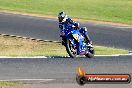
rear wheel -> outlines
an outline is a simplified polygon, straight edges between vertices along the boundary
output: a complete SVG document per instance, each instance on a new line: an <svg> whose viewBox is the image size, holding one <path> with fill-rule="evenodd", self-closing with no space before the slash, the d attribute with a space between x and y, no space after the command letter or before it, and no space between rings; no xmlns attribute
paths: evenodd
<svg viewBox="0 0 132 88"><path fill-rule="evenodd" d="M77 56L77 52L76 43L73 47L72 44L67 38L66 43L66 50L70 57L75 58Z"/></svg>

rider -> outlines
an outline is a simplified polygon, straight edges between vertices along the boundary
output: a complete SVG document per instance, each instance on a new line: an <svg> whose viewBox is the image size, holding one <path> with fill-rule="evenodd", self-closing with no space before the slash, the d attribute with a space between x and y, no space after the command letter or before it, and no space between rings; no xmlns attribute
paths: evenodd
<svg viewBox="0 0 132 88"><path fill-rule="evenodd" d="M80 28L79 27L79 23L73 21L72 19L68 18L66 14L64 13L66 12L61 12L58 14L59 26L61 34L60 35L62 38L62 43L64 46L63 35L63 31L66 29L70 29L67 27L72 27L72 25L76 26L74 28L75 30L79 30L80 32L81 33L82 33L86 40L87 45L88 44L92 44L92 42L89 37L87 32L87 28L86 27Z"/></svg>

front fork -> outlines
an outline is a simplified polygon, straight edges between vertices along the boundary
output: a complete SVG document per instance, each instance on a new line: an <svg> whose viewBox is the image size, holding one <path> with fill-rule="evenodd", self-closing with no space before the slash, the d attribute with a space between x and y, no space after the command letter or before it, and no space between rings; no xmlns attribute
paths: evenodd
<svg viewBox="0 0 132 88"><path fill-rule="evenodd" d="M78 48L77 49L77 55L80 55L81 48L80 44L81 46L80 42L76 42L76 46L75 45L75 40L74 42L73 38L68 38L68 39L71 43L73 48L74 47ZM66 37L62 37L62 45L66 46L66 41L67 41Z"/></svg>
<svg viewBox="0 0 132 88"><path fill-rule="evenodd" d="M82 55L85 54L85 50L84 52L82 48L84 46L80 46L82 45L81 42L78 42L77 53L78 55Z"/></svg>
<svg viewBox="0 0 132 88"><path fill-rule="evenodd" d="M76 41L71 38L69 38L69 40L72 44L72 48L73 47L77 49L77 55L80 55L80 51L81 47L79 43L77 43L79 42L74 42ZM76 43L76 47L75 44L75 43Z"/></svg>

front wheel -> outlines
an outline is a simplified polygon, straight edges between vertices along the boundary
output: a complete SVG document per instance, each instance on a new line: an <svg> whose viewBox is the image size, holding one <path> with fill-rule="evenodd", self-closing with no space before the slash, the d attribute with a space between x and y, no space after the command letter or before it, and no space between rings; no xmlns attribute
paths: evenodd
<svg viewBox="0 0 132 88"><path fill-rule="evenodd" d="M89 53L88 52L85 56L89 58L90 58L94 57L95 51L93 47L88 47Z"/></svg>
<svg viewBox="0 0 132 88"><path fill-rule="evenodd" d="M74 47L68 38L66 41L66 50L70 57L75 58L77 55L77 51L76 44L74 44Z"/></svg>

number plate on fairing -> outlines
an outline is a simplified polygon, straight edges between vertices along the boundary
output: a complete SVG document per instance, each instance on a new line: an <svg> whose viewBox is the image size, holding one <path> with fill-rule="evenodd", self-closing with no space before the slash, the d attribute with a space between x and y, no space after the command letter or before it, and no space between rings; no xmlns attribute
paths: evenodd
<svg viewBox="0 0 132 88"><path fill-rule="evenodd" d="M78 42L83 38L84 38L81 34L80 36L77 34L73 34L73 36Z"/></svg>

